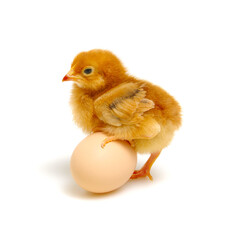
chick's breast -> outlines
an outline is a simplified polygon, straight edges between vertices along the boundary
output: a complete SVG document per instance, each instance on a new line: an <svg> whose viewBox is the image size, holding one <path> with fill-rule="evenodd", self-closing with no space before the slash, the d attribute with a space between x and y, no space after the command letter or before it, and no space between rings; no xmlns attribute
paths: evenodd
<svg viewBox="0 0 240 240"><path fill-rule="evenodd" d="M101 126L102 123L94 113L93 99L87 95L83 93L82 89L77 86L78 85L73 85L72 94L70 99L70 103L72 107L73 119L78 126L86 133L90 133L94 128Z"/></svg>

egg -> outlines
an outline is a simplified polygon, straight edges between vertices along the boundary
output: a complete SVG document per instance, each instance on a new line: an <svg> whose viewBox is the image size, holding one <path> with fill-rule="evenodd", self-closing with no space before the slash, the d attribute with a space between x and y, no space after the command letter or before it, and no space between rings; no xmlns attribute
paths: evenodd
<svg viewBox="0 0 240 240"><path fill-rule="evenodd" d="M128 181L132 174L135 169L137 161L137 154L128 142L119 140L110 142L103 149L101 146L102 141L108 136L103 133L98 132L92 134L88 136L79 143L73 152L71 159L70 166L72 175L77 184L84 189L91 192L98 193L103 193L112 191L124 185Z"/></svg>

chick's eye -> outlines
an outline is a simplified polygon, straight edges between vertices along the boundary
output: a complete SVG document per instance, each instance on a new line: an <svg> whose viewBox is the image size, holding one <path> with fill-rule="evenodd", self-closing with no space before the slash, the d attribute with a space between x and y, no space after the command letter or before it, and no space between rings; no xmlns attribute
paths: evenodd
<svg viewBox="0 0 240 240"><path fill-rule="evenodd" d="M84 69L83 73L84 71L84 74L88 75L92 73L93 69L91 68L88 68Z"/></svg>

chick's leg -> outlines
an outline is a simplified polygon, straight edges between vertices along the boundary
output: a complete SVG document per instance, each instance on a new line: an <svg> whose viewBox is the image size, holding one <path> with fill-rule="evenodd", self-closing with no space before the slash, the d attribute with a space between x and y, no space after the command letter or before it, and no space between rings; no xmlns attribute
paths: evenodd
<svg viewBox="0 0 240 240"><path fill-rule="evenodd" d="M153 179L150 173L151 168L153 164L158 157L160 155L161 151L153 153L152 153L147 161L144 165L140 170L135 170L132 175L131 178L131 179L135 179L140 177L144 177L148 176L150 180L154 180Z"/></svg>

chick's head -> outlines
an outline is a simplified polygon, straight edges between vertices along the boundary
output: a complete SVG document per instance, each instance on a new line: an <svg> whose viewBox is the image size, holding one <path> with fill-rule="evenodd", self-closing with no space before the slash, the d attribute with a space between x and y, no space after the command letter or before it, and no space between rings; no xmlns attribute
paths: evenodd
<svg viewBox="0 0 240 240"><path fill-rule="evenodd" d="M118 58L113 54L109 51L105 50L100 50L96 49L86 52L82 52L77 55L74 59L72 63L70 71L67 73L63 79L63 81L73 81L81 88L94 91L106 88L107 86L111 86L115 83L120 81L124 77L126 73L125 69Z"/></svg>

